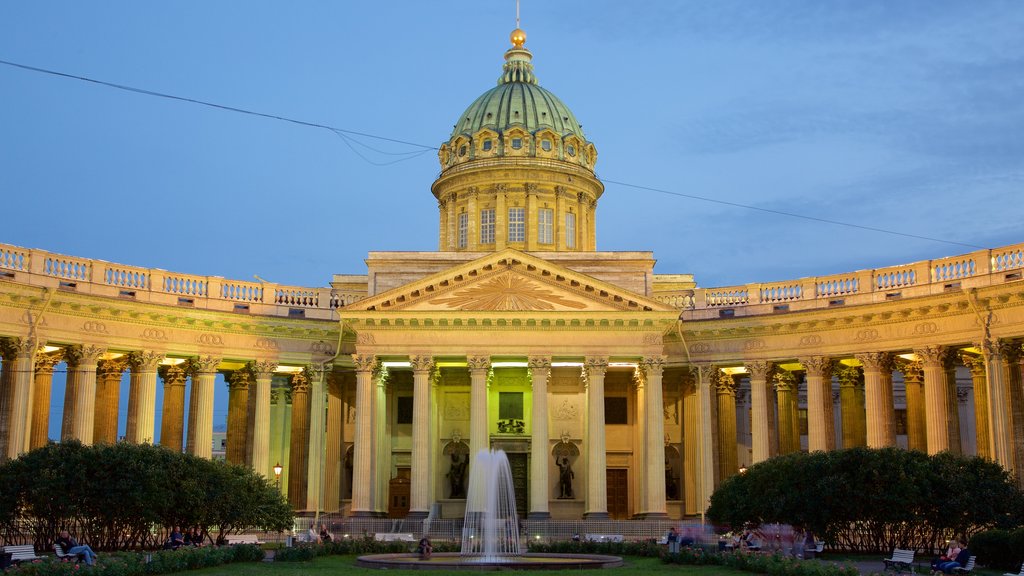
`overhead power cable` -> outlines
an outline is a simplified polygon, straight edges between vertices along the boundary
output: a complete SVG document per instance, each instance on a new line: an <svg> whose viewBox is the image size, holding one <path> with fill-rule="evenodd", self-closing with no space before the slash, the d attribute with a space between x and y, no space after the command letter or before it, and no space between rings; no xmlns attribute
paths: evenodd
<svg viewBox="0 0 1024 576"><path fill-rule="evenodd" d="M0 60L0 64L34 72L72 79L125 91L199 105L221 110L286 122L303 126L327 130L338 136L355 154L368 163L378 166L385 166L417 157L438 147L380 135L352 130L237 107L130 86L4 60ZM978 249L986 249L986 247L961 242L829 219L690 194L602 178L602 182L635 189L755 211L855 229ZM350 137L357 136L421 148L420 150L405 152L385 152ZM387 162L375 162L357 150L354 143L380 154L403 157Z"/></svg>

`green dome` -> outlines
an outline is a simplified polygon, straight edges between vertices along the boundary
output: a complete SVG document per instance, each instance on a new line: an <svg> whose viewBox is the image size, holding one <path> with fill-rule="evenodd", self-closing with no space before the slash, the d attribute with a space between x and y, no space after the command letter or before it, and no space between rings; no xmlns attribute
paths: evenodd
<svg viewBox="0 0 1024 576"><path fill-rule="evenodd" d="M451 138L461 135L472 136L485 127L500 133L512 126L518 126L533 134L539 129L548 128L564 137L573 134L585 141L583 130L573 114L565 104L551 92L538 85L531 63L532 54L526 48L513 48L506 52L504 69L496 87L489 90L476 99L459 118L454 127Z"/></svg>

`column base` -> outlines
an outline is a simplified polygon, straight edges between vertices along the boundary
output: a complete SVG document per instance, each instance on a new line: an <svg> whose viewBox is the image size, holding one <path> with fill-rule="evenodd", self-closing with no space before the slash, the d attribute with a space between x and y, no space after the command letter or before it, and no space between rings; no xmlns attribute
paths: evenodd
<svg viewBox="0 0 1024 576"><path fill-rule="evenodd" d="M641 519L645 520L652 519L668 519L668 514L664 512L647 512L643 513L639 513L634 516L635 519Z"/></svg>
<svg viewBox="0 0 1024 576"><path fill-rule="evenodd" d="M589 520L605 520L609 519L609 514L606 512L585 512L584 515L584 519Z"/></svg>
<svg viewBox="0 0 1024 576"><path fill-rule="evenodd" d="M425 520L428 516L428 511L410 511L405 518L407 520Z"/></svg>
<svg viewBox="0 0 1024 576"><path fill-rule="evenodd" d="M549 511L538 512L530 511L527 517L527 520L546 520L552 518Z"/></svg>

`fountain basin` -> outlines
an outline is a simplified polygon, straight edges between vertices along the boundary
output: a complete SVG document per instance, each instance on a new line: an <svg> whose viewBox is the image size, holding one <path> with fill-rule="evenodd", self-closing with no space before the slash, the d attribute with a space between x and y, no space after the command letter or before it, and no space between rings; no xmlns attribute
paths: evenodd
<svg viewBox="0 0 1024 576"><path fill-rule="evenodd" d="M525 554L495 559L483 557L466 557L456 553L434 553L430 559L421 559L418 554L402 553L359 556L355 565L362 567L381 569L413 569L478 570L585 569L596 569L623 566L622 558L613 556L585 554Z"/></svg>

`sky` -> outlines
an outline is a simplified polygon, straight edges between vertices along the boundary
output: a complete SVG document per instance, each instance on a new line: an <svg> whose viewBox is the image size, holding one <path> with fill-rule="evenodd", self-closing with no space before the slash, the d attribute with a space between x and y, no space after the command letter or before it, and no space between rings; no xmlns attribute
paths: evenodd
<svg viewBox="0 0 1024 576"><path fill-rule="evenodd" d="M540 82L570 107L599 151L597 173L602 179L672 192L668 194L610 183L598 205L598 250L652 250L658 273L693 273L699 286L712 287L825 275L942 257L1024 242L1024 2L834 1L580 2L521 0L521 22ZM131 92L0 64L0 243L177 272L325 287L334 273L364 274L366 253L381 250L436 251L438 215L429 187L439 171L435 150L412 146ZM0 2L0 60L432 147L443 143L463 109L497 81L515 18L514 0L433 2L399 0L387 2ZM680 194L932 238L917 239L689 198Z"/></svg>

